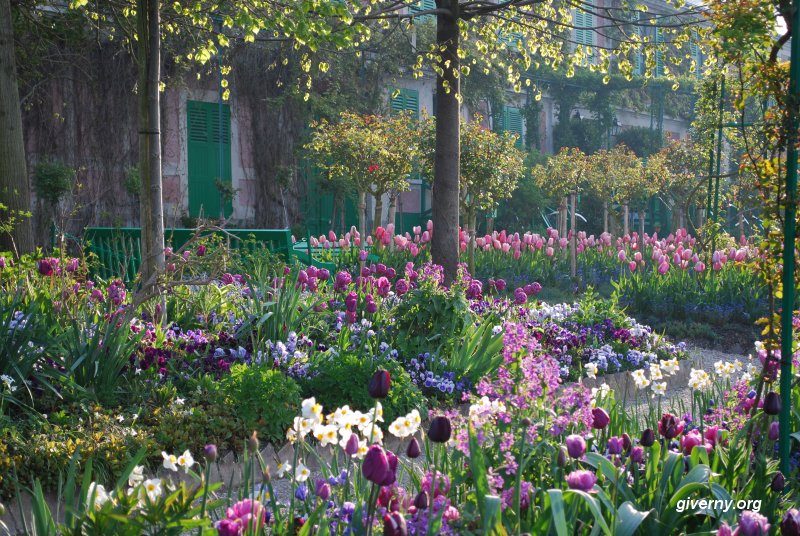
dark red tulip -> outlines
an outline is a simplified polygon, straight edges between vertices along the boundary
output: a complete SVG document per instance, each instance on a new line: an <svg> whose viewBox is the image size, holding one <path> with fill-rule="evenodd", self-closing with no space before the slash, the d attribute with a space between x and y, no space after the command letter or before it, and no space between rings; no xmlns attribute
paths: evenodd
<svg viewBox="0 0 800 536"><path fill-rule="evenodd" d="M778 393L774 392L770 392L765 396L763 409L766 414L771 415L777 415L780 413L782 404L781 399Z"/></svg>
<svg viewBox="0 0 800 536"><path fill-rule="evenodd" d="M399 512L389 512L384 517L384 536L407 536L408 530L404 516Z"/></svg>
<svg viewBox="0 0 800 536"><path fill-rule="evenodd" d="M684 428L684 422L673 415L665 412L659 422L658 427L659 433L667 439L673 439L682 433Z"/></svg>
<svg viewBox="0 0 800 536"><path fill-rule="evenodd" d="M436 443L446 443L450 439L452 431L451 423L448 417L444 416L437 416L432 419L428 432L428 436L430 440Z"/></svg>
<svg viewBox="0 0 800 536"><path fill-rule="evenodd" d="M644 447L649 447L653 445L655 441L655 436L654 431L650 428L646 428L642 433L640 441L640 445Z"/></svg>
<svg viewBox="0 0 800 536"><path fill-rule="evenodd" d="M383 480L386 480L390 471L389 462L383 449L380 445L374 444L368 449L362 464L362 473L367 480L375 484L382 485Z"/></svg>
<svg viewBox="0 0 800 536"><path fill-rule="evenodd" d="M413 459L418 458L421 454L421 449L418 440L413 436L407 448L406 454L408 458Z"/></svg>
<svg viewBox="0 0 800 536"><path fill-rule="evenodd" d="M387 397L391 386L391 380L390 373L384 369L378 369L371 378L368 385L368 393L373 398L382 399Z"/></svg>
<svg viewBox="0 0 800 536"><path fill-rule="evenodd" d="M592 408L592 415L593 419L592 423L592 427L596 429L604 429L610 423L610 418L608 414L604 409L600 408Z"/></svg>

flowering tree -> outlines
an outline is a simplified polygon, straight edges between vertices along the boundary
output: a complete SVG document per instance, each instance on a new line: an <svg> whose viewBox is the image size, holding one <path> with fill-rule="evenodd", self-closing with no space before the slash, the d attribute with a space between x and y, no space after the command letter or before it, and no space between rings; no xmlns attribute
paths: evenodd
<svg viewBox="0 0 800 536"><path fill-rule="evenodd" d="M574 278L577 273L576 230L577 220L577 197L591 167L591 158L586 155L578 148L562 148L560 152L549 159L545 165L538 165L532 171L532 175L539 186L553 197L561 200L559 208L559 234L562 238L567 236L567 214L570 213L570 228L572 232L570 236L570 268L571 274Z"/></svg>
<svg viewBox="0 0 800 536"><path fill-rule="evenodd" d="M359 223L362 236L366 235L366 197L369 193L376 198L374 226L382 225L382 197L388 192L393 202L399 192L409 190L408 176L413 169L412 164L418 150L416 143L413 121L409 115L402 114L388 118L343 112L336 124L323 120L311 124L313 130L312 139L306 146L312 160L319 168L326 171L326 180L337 182L356 191L358 195Z"/></svg>
<svg viewBox="0 0 800 536"><path fill-rule="evenodd" d="M515 147L516 135L491 131L482 124L482 117L476 114L471 121L461 120L462 139L460 156L459 207L464 229L469 233L470 269L473 269L473 254L478 212L495 211L501 200L510 198L523 171L524 154ZM434 177L433 170L435 159L435 124L433 119L427 119L422 127L423 164L429 176ZM434 192L438 186L434 178L433 186Z"/></svg>
<svg viewBox="0 0 800 536"><path fill-rule="evenodd" d="M634 153L621 143L610 150L601 150L590 157L588 189L603 201L603 226L604 232L609 232L609 200L615 199L620 189L634 181L640 170L641 163ZM627 218L625 224L627 233Z"/></svg>

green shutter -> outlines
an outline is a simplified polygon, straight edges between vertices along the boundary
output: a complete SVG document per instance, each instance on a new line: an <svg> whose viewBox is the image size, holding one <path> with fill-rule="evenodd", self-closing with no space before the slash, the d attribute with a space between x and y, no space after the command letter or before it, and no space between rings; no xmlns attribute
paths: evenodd
<svg viewBox="0 0 800 536"><path fill-rule="evenodd" d="M690 51L692 58L696 64L695 73L696 76L699 80L702 76L702 65L703 61L702 54L699 44L699 34L696 29L692 33L692 39L690 43Z"/></svg>
<svg viewBox="0 0 800 536"><path fill-rule="evenodd" d="M187 143L189 216L196 217L202 214L205 218L218 218L220 214L220 193L216 183L218 179L231 184L231 142L230 107L226 104L221 106L217 103L187 101ZM229 217L232 212L232 202L228 200L225 207L225 216ZM223 144L220 151L220 139ZM223 160L220 166L220 155ZM220 118L220 108L223 114Z"/></svg>
<svg viewBox="0 0 800 536"><path fill-rule="evenodd" d="M502 110L502 113L498 114L495 120L495 130L499 132L510 132L519 135L515 144L518 148L522 149L524 145L523 134L523 122L521 110L518 108L505 105Z"/></svg>
<svg viewBox="0 0 800 536"><path fill-rule="evenodd" d="M646 69L645 56L642 50L640 50L635 53L633 60L633 67L634 75L641 76L645 74ZM635 33L642 41L645 34L643 26L638 25L640 18L640 14L637 10L633 16L633 21L638 24L634 28Z"/></svg>
<svg viewBox="0 0 800 536"><path fill-rule="evenodd" d="M399 113L405 111L411 111L413 116L418 119L419 117L419 92L416 90L401 88L392 92L393 95L396 91L398 95L391 97L390 107L392 113Z"/></svg>
<svg viewBox="0 0 800 536"><path fill-rule="evenodd" d="M431 10L436 8L436 0L420 0L417 4L409 7L409 11L413 14L418 12ZM429 14L428 15L424 15L414 18L414 20L422 22L434 20L435 16Z"/></svg>
<svg viewBox="0 0 800 536"><path fill-rule="evenodd" d="M593 14L588 13L581 9L575 9L573 12L573 22L575 27L574 34L574 41L579 44L591 47L594 47L594 18Z"/></svg>
<svg viewBox="0 0 800 536"><path fill-rule="evenodd" d="M663 55L661 51L657 48L656 51L656 69L655 76L660 77L664 75ZM656 28L656 32L655 37L656 46L658 47L663 41L663 36L661 28Z"/></svg>

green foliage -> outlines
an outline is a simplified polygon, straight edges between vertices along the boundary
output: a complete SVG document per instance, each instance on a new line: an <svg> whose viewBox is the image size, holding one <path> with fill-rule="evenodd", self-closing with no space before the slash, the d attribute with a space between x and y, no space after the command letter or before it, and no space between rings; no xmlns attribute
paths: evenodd
<svg viewBox="0 0 800 536"><path fill-rule="evenodd" d="M52 160L44 160L37 163L34 168L33 177L33 185L38 196L54 206L71 190L73 181L75 177L75 170L69 167L60 161Z"/></svg>
<svg viewBox="0 0 800 536"><path fill-rule="evenodd" d="M256 430L261 438L279 444L285 437L285 433L298 413L300 405L300 388L294 380L281 372L262 366L252 366L237 364L232 367L229 374L222 378L222 388L231 398L232 409L240 420L246 431ZM243 433L238 437L244 437Z"/></svg>
<svg viewBox="0 0 800 536"><path fill-rule="evenodd" d="M473 320L466 297L461 289L456 287L450 290L443 289L434 284L425 283L410 291L398 305L393 312L395 323L397 345L402 355L412 357L424 352L448 354L458 342L456 334L460 334L468 323Z"/></svg>
<svg viewBox="0 0 800 536"><path fill-rule="evenodd" d="M662 135L656 130L645 127L628 127L616 136L616 144L619 145L623 144L636 154L637 157L644 158L656 153L660 150L663 145Z"/></svg>
<svg viewBox="0 0 800 536"><path fill-rule="evenodd" d="M415 409L419 409L421 413L426 404L425 398L400 363L392 359L365 359L355 354L347 352L337 356L330 353L323 356L313 365L309 379L303 381L303 392L305 397L313 396L327 409L349 405L353 410L368 411L374 407L375 401L368 395L367 386L375 371L381 368L385 369L391 374L391 387L388 398L381 400L386 423Z"/></svg>
<svg viewBox="0 0 800 536"><path fill-rule="evenodd" d="M546 156L536 150L532 150L526 156L524 162L524 171L511 198L505 200L498 208L498 214L495 220L495 228L500 229L523 230L534 230L545 226L543 216L547 205L547 197L543 190L534 180L531 171L533 167L546 161Z"/></svg>
<svg viewBox="0 0 800 536"><path fill-rule="evenodd" d="M502 326L502 320L494 317L488 317L483 320L478 326L472 323L466 325L460 336L459 341L449 355L445 356L448 368L456 373L456 378L468 378L474 385L482 378L495 372L502 362L503 330L494 335L493 328L498 325Z"/></svg>

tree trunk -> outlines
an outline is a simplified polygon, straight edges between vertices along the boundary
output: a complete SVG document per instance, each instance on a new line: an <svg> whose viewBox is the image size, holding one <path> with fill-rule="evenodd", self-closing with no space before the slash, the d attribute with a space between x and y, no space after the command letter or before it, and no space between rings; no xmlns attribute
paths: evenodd
<svg viewBox="0 0 800 536"><path fill-rule="evenodd" d="M390 224L394 224L395 222L397 210L397 198L399 193L395 191L390 193L389 204L387 218L387 226Z"/></svg>
<svg viewBox="0 0 800 536"><path fill-rule="evenodd" d="M638 210L639 226L639 242L643 241L645 226L646 210Z"/></svg>
<svg viewBox="0 0 800 536"><path fill-rule="evenodd" d="M629 206L626 202L623 206L623 235L629 235Z"/></svg>
<svg viewBox="0 0 800 536"><path fill-rule="evenodd" d="M165 264L164 247L164 226L162 192L160 124L160 23L159 0L137 0L137 16L138 38L137 57L138 65L139 141L139 168L142 185L140 204L142 259L141 273L143 282L147 282L154 276L164 271Z"/></svg>
<svg viewBox="0 0 800 536"><path fill-rule="evenodd" d="M373 230L378 227L383 225L383 217L382 213L383 209L383 194L379 193L375 196L374 218L373 225Z"/></svg>
<svg viewBox="0 0 800 536"><path fill-rule="evenodd" d="M433 262L444 266L445 283L449 285L456 277L459 251L459 233L460 121L460 106L457 97L459 90L459 59L458 54L460 29L458 24L459 12L459 0L436 0L436 7L450 12L437 14L437 43L440 51L441 59L438 65L441 70L437 75L436 92L437 101L434 174L432 197L432 210L433 230L431 249Z"/></svg>
<svg viewBox="0 0 800 536"><path fill-rule="evenodd" d="M366 242L366 217L367 213L366 206L366 192L360 190L358 199L359 221L359 231L362 241Z"/></svg>
<svg viewBox="0 0 800 536"><path fill-rule="evenodd" d="M0 0L0 131L2 138L0 145L0 226L11 220L14 224L10 234L0 231L0 251L9 250L18 255L33 252L34 246L31 216L31 200L29 183L26 166L25 152L17 77L11 8L9 0Z"/></svg>
<svg viewBox="0 0 800 536"><path fill-rule="evenodd" d="M558 226L558 232L560 238L566 237L567 232L568 198L563 196L561 203L559 207Z"/></svg>
<svg viewBox="0 0 800 536"><path fill-rule="evenodd" d="M737 212L738 227L739 229L740 237L745 236L745 226L744 213L740 208Z"/></svg>
<svg viewBox="0 0 800 536"><path fill-rule="evenodd" d="M487 234L491 234L494 230L494 217L490 216L487 219L487 225L486 232Z"/></svg>
<svg viewBox="0 0 800 536"><path fill-rule="evenodd" d="M603 205L603 231L604 233L608 233L609 229L609 211L608 202L604 200Z"/></svg>
<svg viewBox="0 0 800 536"><path fill-rule="evenodd" d="M475 253L476 223L476 218L475 209L471 209L467 218L468 224L468 265L469 273L474 276L475 272L475 262L474 257Z"/></svg>
<svg viewBox="0 0 800 536"><path fill-rule="evenodd" d="M570 196L571 207L570 222L570 226L571 236L569 240L570 254L570 274L573 279L577 276L577 251L576 247L577 233L576 225L577 221L576 215L577 211L577 194L573 192Z"/></svg>

